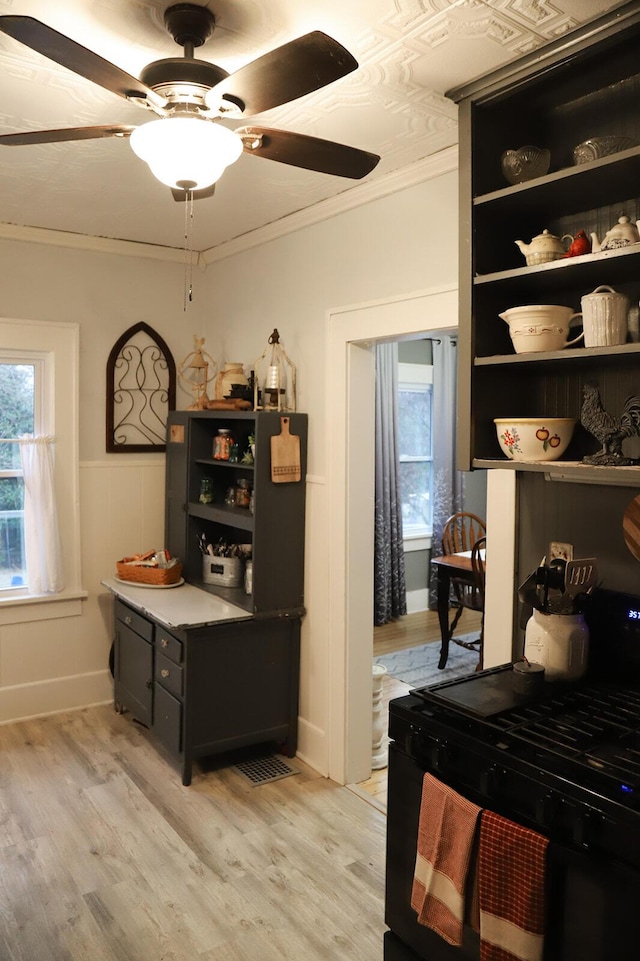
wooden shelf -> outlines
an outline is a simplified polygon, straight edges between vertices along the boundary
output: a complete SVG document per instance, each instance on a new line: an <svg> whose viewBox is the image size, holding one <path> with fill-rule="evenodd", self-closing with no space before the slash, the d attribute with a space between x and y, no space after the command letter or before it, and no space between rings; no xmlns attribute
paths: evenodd
<svg viewBox="0 0 640 961"><path fill-rule="evenodd" d="M605 269L612 283L628 277L630 265L626 258L631 257L640 259L640 242L628 247L602 251L532 266L525 265L521 267L475 276L473 282L476 287L492 284L502 285L506 288L527 286L532 290L550 289L565 284L585 283L583 278L595 277L596 281Z"/></svg>
<svg viewBox="0 0 640 961"><path fill-rule="evenodd" d="M543 219L560 209L566 214L577 213L585 209L585 197L589 202L588 206L612 205L637 194L640 177L640 146L591 162L561 169L536 179L485 194L474 198L474 207L491 206L491 216L499 218L507 212L511 215L515 212L525 214L533 211Z"/></svg>
<svg viewBox="0 0 640 961"><path fill-rule="evenodd" d="M474 468L485 469L495 469L495 468L528 472L544 473L548 480L563 481L582 484L595 484L628 487L640 487L640 466L620 467L603 467L587 465L574 461L537 462L533 463L518 462L500 458L478 458L473 461Z"/></svg>
<svg viewBox="0 0 640 961"><path fill-rule="evenodd" d="M631 360L632 356L640 354L640 343L631 343L620 346L610 347L585 348L579 346L567 348L561 351L557 351L494 355L485 357L476 357L473 362L476 367L499 366L516 364L535 365L554 365L590 362L589 360L597 361L603 358L618 358L622 360Z"/></svg>
<svg viewBox="0 0 640 961"><path fill-rule="evenodd" d="M188 515L200 518L204 520L211 521L247 531L252 531L254 526L254 518L246 508L236 508L229 506L225 506L205 505L193 502L188 505Z"/></svg>

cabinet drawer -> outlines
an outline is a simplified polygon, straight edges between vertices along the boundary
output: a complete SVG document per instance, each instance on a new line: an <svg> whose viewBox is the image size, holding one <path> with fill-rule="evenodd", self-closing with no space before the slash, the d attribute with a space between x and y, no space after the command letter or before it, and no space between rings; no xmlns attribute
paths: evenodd
<svg viewBox="0 0 640 961"><path fill-rule="evenodd" d="M155 671L155 681L177 697L182 697L183 689L183 668L171 661L161 653L156 652Z"/></svg>
<svg viewBox="0 0 640 961"><path fill-rule="evenodd" d="M116 619L121 621L150 643L153 638L153 623L116 598L114 610Z"/></svg>
<svg viewBox="0 0 640 961"><path fill-rule="evenodd" d="M183 646L182 642L167 632L163 627L156 626L156 644L158 652L162 654L177 664L181 663L183 659Z"/></svg>
<svg viewBox="0 0 640 961"><path fill-rule="evenodd" d="M156 686L155 693L155 702L153 731L166 747L175 754L179 754L182 749L182 704L160 686Z"/></svg>

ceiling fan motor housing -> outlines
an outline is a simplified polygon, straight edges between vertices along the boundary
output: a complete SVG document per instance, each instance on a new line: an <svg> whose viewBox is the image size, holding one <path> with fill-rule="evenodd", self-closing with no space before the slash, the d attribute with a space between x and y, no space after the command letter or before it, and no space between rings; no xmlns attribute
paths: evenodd
<svg viewBox="0 0 640 961"><path fill-rule="evenodd" d="M166 91L183 84L202 88L208 90L230 75L220 66L199 59L177 58L167 58L150 63L144 67L140 74L140 80L148 86L170 98Z"/></svg>
<svg viewBox="0 0 640 961"><path fill-rule="evenodd" d="M170 7L165 11L164 20L168 31L178 45L183 46L190 44L196 47L203 45L213 32L215 25L215 17L207 7L186 3L178 3Z"/></svg>

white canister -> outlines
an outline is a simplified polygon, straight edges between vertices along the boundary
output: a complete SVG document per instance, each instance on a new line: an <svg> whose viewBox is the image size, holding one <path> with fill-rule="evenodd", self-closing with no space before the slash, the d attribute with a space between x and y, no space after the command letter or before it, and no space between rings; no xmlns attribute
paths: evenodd
<svg viewBox="0 0 640 961"><path fill-rule="evenodd" d="M629 301L625 295L617 292L607 284L596 288L591 294L585 295L581 298L581 302L585 347L612 346L622 345L627 341L628 325Z"/></svg>
<svg viewBox="0 0 640 961"><path fill-rule="evenodd" d="M545 670L545 679L551 681L574 680L583 676L586 671L588 660L589 630L582 614L547 614L535 609L526 626L524 654L528 660L542 665Z"/></svg>

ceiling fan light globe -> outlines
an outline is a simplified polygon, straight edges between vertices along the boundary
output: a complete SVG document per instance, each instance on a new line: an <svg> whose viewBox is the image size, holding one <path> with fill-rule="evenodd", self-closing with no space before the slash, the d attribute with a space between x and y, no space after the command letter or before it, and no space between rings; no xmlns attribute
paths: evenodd
<svg viewBox="0 0 640 961"><path fill-rule="evenodd" d="M227 166L235 162L242 152L242 142L232 131L210 120L199 118L170 117L151 121L136 128L130 138L131 147L138 156L147 163L155 177L167 186L175 188L186 182L194 184L194 191L210 186L218 180Z"/></svg>

